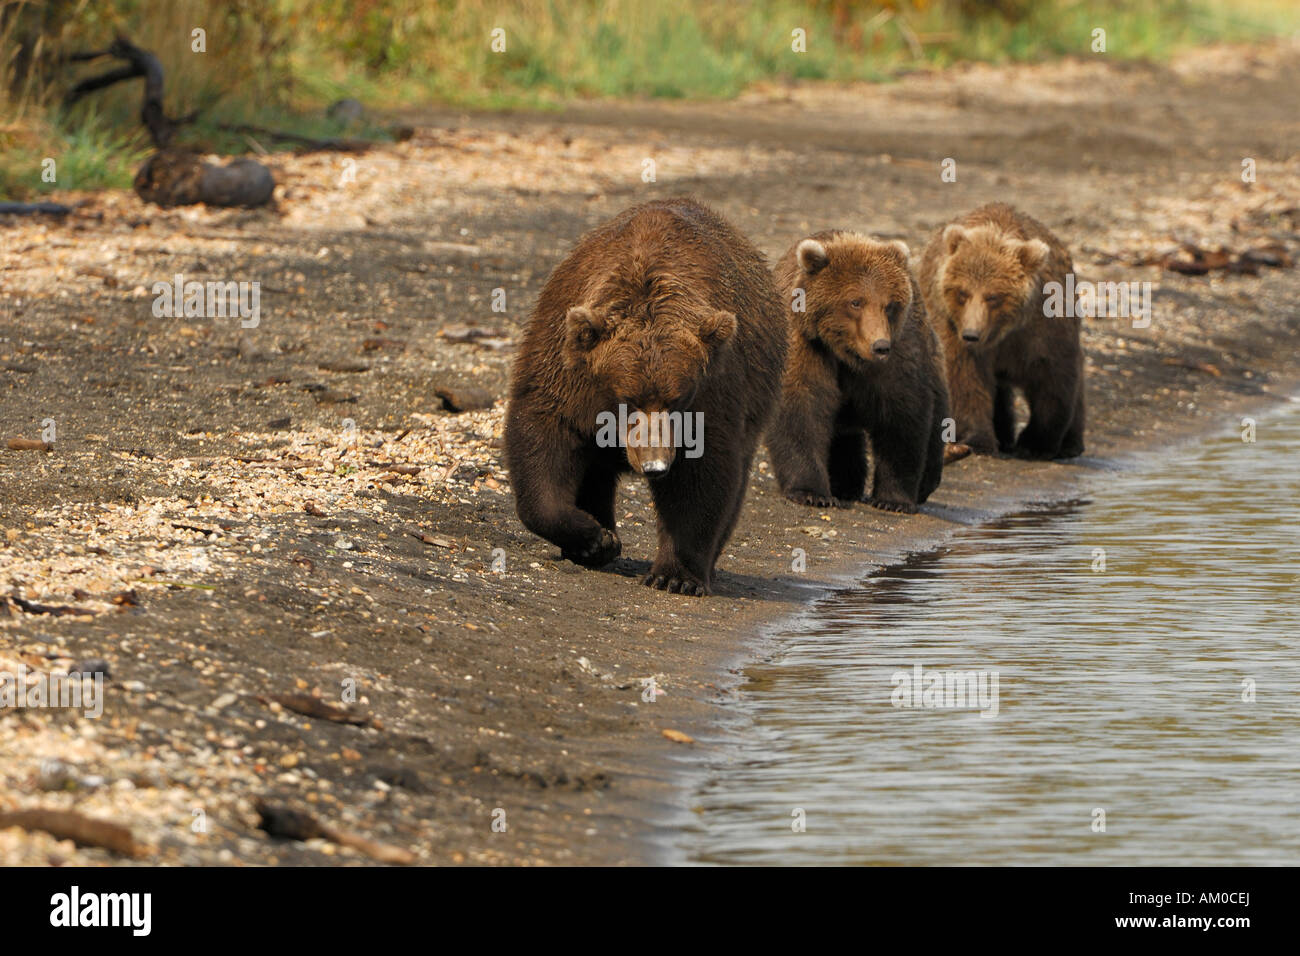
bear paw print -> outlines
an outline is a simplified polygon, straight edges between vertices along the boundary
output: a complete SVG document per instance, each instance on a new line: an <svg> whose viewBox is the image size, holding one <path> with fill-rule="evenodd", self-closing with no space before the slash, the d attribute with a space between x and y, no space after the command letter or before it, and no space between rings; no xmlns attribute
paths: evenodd
<svg viewBox="0 0 1300 956"><path fill-rule="evenodd" d="M582 550L563 549L563 558L588 567L599 567L609 563L618 557L621 552L621 541L614 531L602 528L599 535Z"/></svg>

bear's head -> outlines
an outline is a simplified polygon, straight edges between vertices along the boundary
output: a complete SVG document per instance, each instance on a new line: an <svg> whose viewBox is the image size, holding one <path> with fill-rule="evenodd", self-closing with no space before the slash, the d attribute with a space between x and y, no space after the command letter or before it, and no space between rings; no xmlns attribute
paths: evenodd
<svg viewBox="0 0 1300 956"><path fill-rule="evenodd" d="M1038 239L1025 240L1009 236L993 225L964 226L953 222L942 233L943 255L939 286L954 330L969 348L983 348L997 343L1027 318L1025 305L1039 286L1039 271L1047 261L1050 251L1046 243Z"/></svg>
<svg viewBox="0 0 1300 956"><path fill-rule="evenodd" d="M798 282L804 293L804 311L797 310L797 295L791 299L793 325L808 339L822 341L843 363L861 365L887 360L902 320L912 305L913 285L908 267L909 251L906 244L898 240L883 242L853 233L831 233L803 239L796 247L795 256L799 272Z"/></svg>
<svg viewBox="0 0 1300 956"><path fill-rule="evenodd" d="M662 296L652 301L619 301L569 307L565 320L565 360L570 368L582 370L584 378L595 390L603 421L617 421L617 439L633 469L651 478L667 473L683 443L683 416L689 413L709 367L737 334L737 316L688 297Z"/></svg>

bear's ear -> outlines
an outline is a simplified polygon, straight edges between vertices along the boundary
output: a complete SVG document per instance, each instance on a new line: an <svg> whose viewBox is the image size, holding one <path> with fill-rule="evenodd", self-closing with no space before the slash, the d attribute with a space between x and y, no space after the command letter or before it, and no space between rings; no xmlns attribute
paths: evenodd
<svg viewBox="0 0 1300 956"><path fill-rule="evenodd" d="M606 330L604 321L585 305L568 308L565 321L565 339L566 349L573 357L579 357L590 351L600 340Z"/></svg>
<svg viewBox="0 0 1300 956"><path fill-rule="evenodd" d="M806 238L799 243L796 250L796 255L799 266L806 274L813 275L825 268L829 262L829 258L824 246L817 240L810 238Z"/></svg>
<svg viewBox="0 0 1300 956"><path fill-rule="evenodd" d="M955 223L951 223L945 228L942 235L942 239L946 252L950 255L955 252L957 248L966 237L966 231L962 225Z"/></svg>
<svg viewBox="0 0 1300 956"><path fill-rule="evenodd" d="M1035 273L1046 260L1050 253L1048 245L1040 239L1032 239L1019 244L1016 252L1022 266L1027 273Z"/></svg>
<svg viewBox="0 0 1300 956"><path fill-rule="evenodd" d="M737 331L737 320L734 313L720 310L704 318L701 323L698 333L700 340L711 353L729 341Z"/></svg>
<svg viewBox="0 0 1300 956"><path fill-rule="evenodd" d="M886 248L896 253L901 256L904 265L908 264L911 254L910 248L904 241L895 239L885 243Z"/></svg>

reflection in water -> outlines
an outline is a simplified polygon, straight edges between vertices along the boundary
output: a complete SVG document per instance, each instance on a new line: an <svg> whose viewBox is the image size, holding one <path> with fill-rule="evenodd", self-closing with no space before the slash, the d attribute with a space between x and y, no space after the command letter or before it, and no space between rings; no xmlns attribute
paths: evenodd
<svg viewBox="0 0 1300 956"><path fill-rule="evenodd" d="M742 706L750 717L694 800L698 819L679 849L697 862L744 863L1173 864L1300 863L1300 569L1299 476L1300 416L1293 407L1260 425L1256 445L1234 435L1164 457L1144 472L1100 476L1088 486L1093 497L969 530L938 552L922 555L825 600L784 639L777 662L750 668ZM918 664L931 670L998 672L998 716L984 719L976 708L893 707L900 672L910 677ZM792 831L798 808L806 815L806 832ZM1099 809L1105 812L1105 832L1093 831Z"/></svg>

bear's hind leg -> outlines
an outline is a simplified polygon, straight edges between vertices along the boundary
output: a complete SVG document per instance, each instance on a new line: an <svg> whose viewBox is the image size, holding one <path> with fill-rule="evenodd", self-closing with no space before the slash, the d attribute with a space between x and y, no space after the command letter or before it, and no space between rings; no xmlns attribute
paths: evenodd
<svg viewBox="0 0 1300 956"><path fill-rule="evenodd" d="M1017 438L1014 449L1017 454L1025 457L1049 459L1059 457L1064 439L1074 414L1075 397L1072 393L1064 400L1060 394L1063 383L1046 381L1029 383L1026 387L1026 395L1031 411L1030 420Z"/></svg>
<svg viewBox="0 0 1300 956"><path fill-rule="evenodd" d="M867 475L867 448L865 430L858 429L838 433L831 442L828 471L831 495L838 500L848 502L857 501L863 496Z"/></svg>
<svg viewBox="0 0 1300 956"><path fill-rule="evenodd" d="M1079 386L1074 412L1070 425L1065 434L1058 456L1062 458L1070 458L1077 457L1083 454L1085 448L1084 441L1084 431L1086 412L1083 382Z"/></svg>
<svg viewBox="0 0 1300 956"><path fill-rule="evenodd" d="M929 433L919 434L914 424L905 420L885 429L872 429L871 438L875 470L871 495L866 499L867 503L878 509L902 513L916 513L919 500L919 491L928 448L932 437Z"/></svg>
<svg viewBox="0 0 1300 956"><path fill-rule="evenodd" d="M1012 387L1003 383L998 383L994 397L993 418L994 431L999 450L1003 452L1010 452L1015 444L1015 393Z"/></svg>

